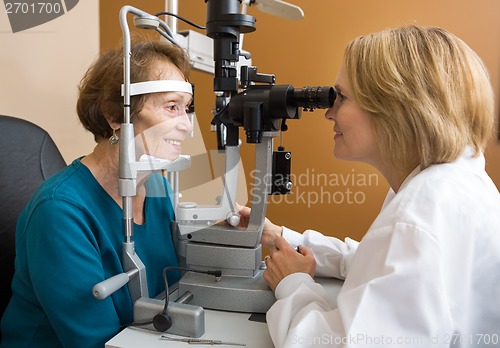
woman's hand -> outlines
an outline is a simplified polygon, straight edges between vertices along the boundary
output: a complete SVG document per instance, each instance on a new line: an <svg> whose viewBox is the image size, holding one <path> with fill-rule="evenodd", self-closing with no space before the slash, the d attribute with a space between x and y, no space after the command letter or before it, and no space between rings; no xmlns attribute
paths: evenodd
<svg viewBox="0 0 500 348"><path fill-rule="evenodd" d="M264 279L274 292L280 281L287 276L294 273L308 273L313 277L315 272L316 262L311 250L305 247L299 247L298 251L294 248L282 237L277 237L275 240L275 246L271 251L269 256L266 256L265 261L267 268L264 272Z"/></svg>
<svg viewBox="0 0 500 348"><path fill-rule="evenodd" d="M276 225L272 223L269 219L265 218L261 240L261 244L265 247L271 248L275 246L275 240L277 237L281 237L282 233L282 227ZM250 208L245 206L241 206L237 204L235 208L239 209L240 217L240 222L239 227L246 227L248 226L251 210Z"/></svg>

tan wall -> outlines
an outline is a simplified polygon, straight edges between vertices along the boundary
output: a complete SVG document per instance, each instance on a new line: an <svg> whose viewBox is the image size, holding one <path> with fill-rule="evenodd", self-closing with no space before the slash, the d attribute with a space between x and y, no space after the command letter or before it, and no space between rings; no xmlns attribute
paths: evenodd
<svg viewBox="0 0 500 348"><path fill-rule="evenodd" d="M338 1L333 0L289 0L304 9L305 19L301 21L289 21L268 15L251 7L248 12L257 18L257 32L246 35L243 48L252 53L253 63L261 73L275 73L278 84L291 84L297 87L309 85L333 85L346 43L356 36L390 27L412 23L444 27L462 38L482 57L490 71L493 85L498 91L500 56L500 3L496 0L480 0L473 2L466 0L424 0L420 1L386 0L369 1L365 0ZM360 240L379 210L388 188L383 178L367 165L335 160L332 153L333 145L333 124L324 120L324 110L311 113L304 113L301 120L289 121L289 131L284 134L284 146L293 153L292 170L297 179L293 193L285 197L273 197L268 208L268 217L275 222L300 230L311 228L339 237L350 236ZM164 9L164 1L111 1L105 0L100 2L101 10L101 47L115 46L121 35L117 19L103 24L103 14L117 16L119 8L126 3L147 11L156 12ZM200 119L204 140L208 147L215 148L215 137L209 133L210 113L213 102L211 91L212 77L201 73L193 72L190 79L197 85L197 114ZM204 24L206 4L201 0L179 0L179 13L199 24ZM498 185L500 184L500 147L497 139L492 139L486 154L488 171ZM243 150L244 166L249 173L253 162L251 145L244 145ZM331 203L343 200L343 204Z"/></svg>
<svg viewBox="0 0 500 348"><path fill-rule="evenodd" d="M66 14L39 26L13 34L5 10L0 10L0 114L13 116L29 120L47 130L58 146L66 162L90 152L95 144L92 136L82 128L75 111L78 84L85 71L97 54L99 49L98 0L82 1Z"/></svg>

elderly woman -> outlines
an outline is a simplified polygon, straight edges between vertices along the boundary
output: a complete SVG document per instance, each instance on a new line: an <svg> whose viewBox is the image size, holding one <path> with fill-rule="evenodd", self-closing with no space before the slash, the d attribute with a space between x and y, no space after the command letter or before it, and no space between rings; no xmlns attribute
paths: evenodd
<svg viewBox="0 0 500 348"><path fill-rule="evenodd" d="M275 293L277 301L267 314L267 321L272 338L277 347L308 346L410 346L414 347L485 346L499 342L500 328L500 194L485 170L484 149L492 130L494 119L494 99L487 72L480 59L464 42L445 30L431 27L406 26L356 38L347 46L336 84L338 96L333 107L325 115L333 123L336 158L367 163L380 171L391 187L381 211L360 243L347 238L344 242L311 230L300 234L266 221L262 243L272 248L264 277ZM329 294L311 277L315 274L346 279L335 304ZM241 213L246 217L250 210L243 206ZM300 244L300 254L292 247Z"/></svg>
<svg viewBox="0 0 500 348"><path fill-rule="evenodd" d="M77 111L83 126L93 134L97 144L92 153L77 159L66 168L46 181L36 192L18 220L16 239L17 252L15 264L16 270L12 284L13 295L2 321L3 347L100 347L123 327L133 321L132 301L127 286L123 287L104 300L96 300L92 294L93 285L122 272L122 199L118 193L120 128L123 118L123 99L120 94L123 81L123 50L111 50L102 54L89 69L81 82ZM162 176L150 173L138 177L137 194L133 197L134 239L136 251L146 267L149 293L153 297L163 291L162 268L178 264L168 223L175 218L169 194L169 185ZM192 100L190 92L175 90L138 95L131 98L131 119L136 135L136 156L148 155L169 160L177 158L181 151L181 143L193 128L186 112ZM156 41L133 43L131 50L131 82L163 80L186 83L190 64L184 51L165 42ZM169 282L178 280L178 273L171 272Z"/></svg>

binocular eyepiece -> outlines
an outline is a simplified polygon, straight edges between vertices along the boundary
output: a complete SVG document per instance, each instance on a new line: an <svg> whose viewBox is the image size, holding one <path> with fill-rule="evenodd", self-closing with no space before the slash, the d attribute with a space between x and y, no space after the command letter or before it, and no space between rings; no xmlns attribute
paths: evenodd
<svg viewBox="0 0 500 348"><path fill-rule="evenodd" d="M334 88L329 86L320 86L296 88L290 85L252 85L242 92L232 97L228 109L229 117L233 125L240 127L241 126L246 130L247 143L261 143L262 131L277 131L281 129L282 122L287 119L298 119L301 115L301 108L307 111L311 111L318 108L326 109L332 107L336 97L336 92Z"/></svg>
<svg viewBox="0 0 500 348"><path fill-rule="evenodd" d="M332 107L336 98L336 91L333 87L327 86L315 86L311 87L295 88L293 91L293 98L297 107L302 107L306 111L312 111L317 108L321 108L323 109Z"/></svg>

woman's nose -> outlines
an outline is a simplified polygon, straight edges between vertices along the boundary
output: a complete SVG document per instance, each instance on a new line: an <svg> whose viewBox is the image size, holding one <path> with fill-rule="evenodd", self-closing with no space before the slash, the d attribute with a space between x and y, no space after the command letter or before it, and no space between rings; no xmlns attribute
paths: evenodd
<svg viewBox="0 0 500 348"><path fill-rule="evenodd" d="M191 133L193 130L193 128L194 114L190 113L183 113L183 114L178 117L180 117L179 121L177 125L178 130L180 130L187 133Z"/></svg>
<svg viewBox="0 0 500 348"><path fill-rule="evenodd" d="M338 93L336 89L334 87L334 100L333 104L325 113L325 117L327 120L331 120L334 121L334 117L336 110L337 104L339 103L335 103L338 97Z"/></svg>
<svg viewBox="0 0 500 348"><path fill-rule="evenodd" d="M332 120L334 120L335 108L335 104L325 112L325 118L328 120L334 121Z"/></svg>

